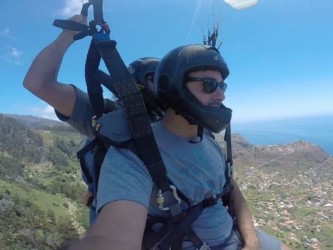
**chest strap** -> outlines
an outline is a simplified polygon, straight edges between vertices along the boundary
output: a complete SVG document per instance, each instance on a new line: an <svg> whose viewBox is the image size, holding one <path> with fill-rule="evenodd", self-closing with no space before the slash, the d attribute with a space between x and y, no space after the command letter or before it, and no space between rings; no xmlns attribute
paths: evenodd
<svg viewBox="0 0 333 250"><path fill-rule="evenodd" d="M177 250L181 250L183 240L185 236L194 245L196 249L201 250L208 250L210 249L207 244L200 239L195 233L192 228L193 223L202 213L205 208L210 207L216 205L222 196L222 192L221 194L209 198L204 200L196 205L183 212L183 213L176 216L171 216L167 219L151 217L147 221L143 242L143 249L170 250L168 249ZM152 228L157 225L162 223L163 225L157 232Z"/></svg>

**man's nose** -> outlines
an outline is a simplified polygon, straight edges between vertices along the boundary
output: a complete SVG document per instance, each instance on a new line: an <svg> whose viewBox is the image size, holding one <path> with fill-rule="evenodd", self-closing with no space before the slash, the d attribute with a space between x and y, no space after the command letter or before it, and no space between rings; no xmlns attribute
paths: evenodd
<svg viewBox="0 0 333 250"><path fill-rule="evenodd" d="M218 87L214 92L214 97L215 99L220 101L221 102L225 99L225 95L221 88Z"/></svg>

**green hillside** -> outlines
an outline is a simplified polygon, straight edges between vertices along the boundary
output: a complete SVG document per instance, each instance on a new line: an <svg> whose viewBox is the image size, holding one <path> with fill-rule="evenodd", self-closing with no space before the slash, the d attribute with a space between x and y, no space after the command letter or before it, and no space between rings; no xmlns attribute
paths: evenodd
<svg viewBox="0 0 333 250"><path fill-rule="evenodd" d="M0 239L0 249L57 249L64 241L74 238L78 238L84 231L87 225L87 209L80 203L87 187L81 181L80 168L75 155L77 146L82 137L68 127L63 125L59 122L51 126L47 123L34 124L34 128L30 129L29 120L24 123L11 117L0 115L0 208L1 212Z"/></svg>
<svg viewBox="0 0 333 250"><path fill-rule="evenodd" d="M36 120L32 117L8 116L0 115L0 220L0 249L57 249L62 242L81 236L87 226L88 210L82 205L81 200L85 193L86 188L81 179L80 167L76 158L76 149L82 137L69 127L58 122L40 119ZM333 158L315 146L302 141L284 145L261 146L248 144L239 134L233 134L234 176L247 199L253 213L253 220L257 226L279 237L293 249L333 249L333 197L332 193L333 179ZM221 135L216 135L216 139L223 147L224 143Z"/></svg>

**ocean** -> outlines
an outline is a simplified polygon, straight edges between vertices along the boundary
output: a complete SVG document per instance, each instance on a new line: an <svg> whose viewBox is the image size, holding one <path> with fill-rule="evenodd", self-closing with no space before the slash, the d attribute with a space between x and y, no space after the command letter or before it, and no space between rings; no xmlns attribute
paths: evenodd
<svg viewBox="0 0 333 250"><path fill-rule="evenodd" d="M317 116L276 120L250 122L232 123L232 132L241 134L249 143L258 145L284 144L300 140L309 142L317 145L326 152L331 155L333 155L333 115L329 115L327 116Z"/></svg>

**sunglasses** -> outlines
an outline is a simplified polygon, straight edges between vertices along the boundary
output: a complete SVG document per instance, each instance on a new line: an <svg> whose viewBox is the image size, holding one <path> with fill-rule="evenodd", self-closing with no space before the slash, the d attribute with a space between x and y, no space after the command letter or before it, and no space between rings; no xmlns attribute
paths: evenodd
<svg viewBox="0 0 333 250"><path fill-rule="evenodd" d="M186 77L185 80L186 82L193 81L198 81L203 82L203 90L204 92L209 94L212 93L219 87L224 94L227 88L227 83L223 82L224 81L218 82L213 78L208 78L190 77Z"/></svg>

